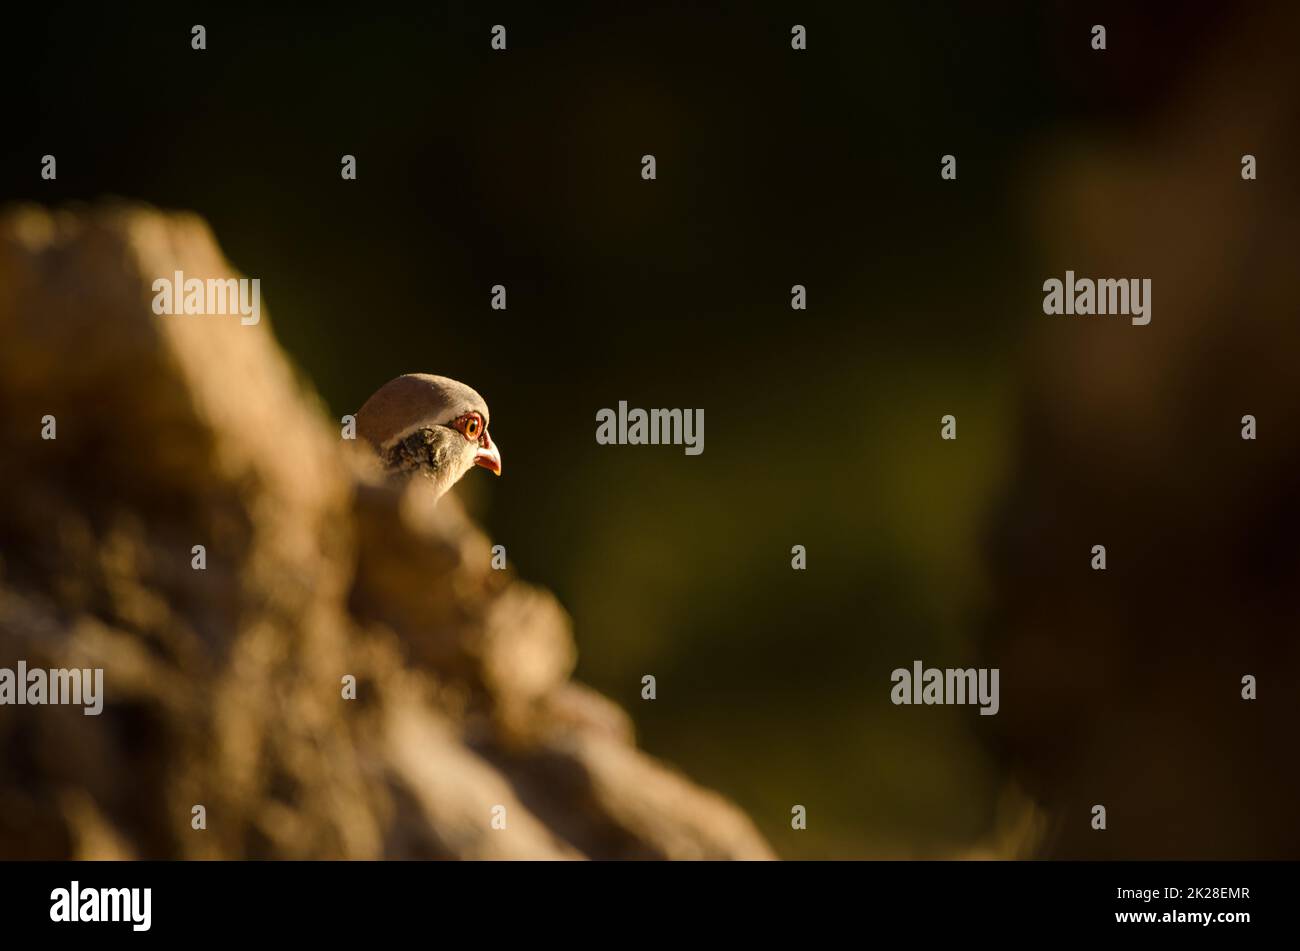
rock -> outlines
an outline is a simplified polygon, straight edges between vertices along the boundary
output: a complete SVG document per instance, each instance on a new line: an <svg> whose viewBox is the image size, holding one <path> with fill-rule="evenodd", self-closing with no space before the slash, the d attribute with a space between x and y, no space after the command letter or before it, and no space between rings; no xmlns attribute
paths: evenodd
<svg viewBox="0 0 1300 951"><path fill-rule="evenodd" d="M151 310L152 281L177 271L206 278L234 276L199 218L118 205L56 212L22 206L0 215L0 485L0 666L103 667L105 703L97 718L74 706L0 706L0 858L770 858L771 850L741 811L636 750L626 713L570 679L576 655L568 617L552 595L490 565L490 543L450 496L431 510L414 486L390 485L337 429L276 344L268 318L247 327L235 316L158 316ZM45 415L57 419L57 439L40 438ZM356 677L356 700L342 698L343 676ZM206 569L190 566L195 544L206 549ZM206 829L191 826L196 804L206 811ZM492 827L497 806L505 807L505 829Z"/></svg>

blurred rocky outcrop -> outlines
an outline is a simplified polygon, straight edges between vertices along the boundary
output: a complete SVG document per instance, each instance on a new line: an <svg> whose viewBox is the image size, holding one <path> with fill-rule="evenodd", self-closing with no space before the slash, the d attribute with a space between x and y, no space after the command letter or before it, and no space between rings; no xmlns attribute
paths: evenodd
<svg viewBox="0 0 1300 951"><path fill-rule="evenodd" d="M106 699L102 716L85 716L79 706L0 706L0 858L567 858L571 857L764 858L771 853L747 817L730 804L635 750L629 718L611 702L569 680L575 654L568 619L553 596L490 566L490 544L450 496L433 510L419 485L387 485L337 427L282 354L266 319L251 327L230 316L156 316L151 310L155 277L233 277L202 220L129 206L54 212L32 207L10 209L0 224L0 666L103 667ZM206 808L207 829L192 829L192 806ZM193 570L192 547L206 547L206 570ZM344 675L357 678L357 699L342 698ZM40 438L45 416L56 418L57 439ZM505 806L506 829L492 828L495 806Z"/></svg>

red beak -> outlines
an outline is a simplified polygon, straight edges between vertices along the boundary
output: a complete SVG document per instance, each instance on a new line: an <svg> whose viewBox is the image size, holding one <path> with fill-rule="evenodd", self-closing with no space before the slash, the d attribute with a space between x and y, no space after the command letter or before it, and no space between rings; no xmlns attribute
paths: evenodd
<svg viewBox="0 0 1300 951"><path fill-rule="evenodd" d="M486 430L480 440L480 446L474 459L474 464L486 468L499 477L501 473L501 457L497 447L493 443Z"/></svg>

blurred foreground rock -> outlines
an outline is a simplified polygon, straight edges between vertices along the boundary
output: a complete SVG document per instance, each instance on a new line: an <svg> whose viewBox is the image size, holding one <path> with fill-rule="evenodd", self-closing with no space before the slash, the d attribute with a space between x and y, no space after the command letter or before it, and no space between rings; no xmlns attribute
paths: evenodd
<svg viewBox="0 0 1300 951"><path fill-rule="evenodd" d="M635 750L629 718L615 705L568 679L575 659L568 618L552 596L490 567L490 544L450 496L432 511L416 483L405 491L386 484L332 422L277 346L267 320L244 327L237 316L155 316L151 283L180 269L189 277L233 276L205 224L197 218L122 206L76 213L11 208L0 220L0 667L103 667L105 704L102 716L85 716L79 706L0 706L0 858L766 858L771 853L749 820L733 806ZM207 570L192 570L191 549L206 545ZM57 440L41 440L41 419L57 418ZM357 678L357 700L342 699L342 677ZM190 828L195 804L206 808L207 830ZM492 829L493 807L506 807L507 829Z"/></svg>

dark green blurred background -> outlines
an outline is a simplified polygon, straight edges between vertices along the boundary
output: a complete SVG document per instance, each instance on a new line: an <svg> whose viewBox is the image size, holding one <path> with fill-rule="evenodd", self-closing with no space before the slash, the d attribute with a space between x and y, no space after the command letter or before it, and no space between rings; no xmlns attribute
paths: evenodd
<svg viewBox="0 0 1300 951"><path fill-rule="evenodd" d="M202 213L237 269L258 278L277 335L338 417L399 372L428 371L464 379L487 396L506 467L501 481L470 476L459 489L523 576L553 588L574 616L583 678L631 710L644 746L744 805L783 856L955 855L995 846L1012 778L972 708L895 708L888 703L889 671L919 658L940 667L976 664L991 594L981 541L1014 457L1026 329L1041 317L1041 281L1061 268L1039 251L1047 223L1029 207L1042 155L1149 125L1238 15L1192 6L849 4L456 4L412 11L376 3L279 13L211 5L75 9L56 4L7 30L3 196L54 203L118 195ZM706 452L595 445L595 410L622 401L640 407L703 407ZM1093 22L1110 29L1104 60L1087 47ZM508 26L508 53L488 49L492 24ZM807 25L809 51L790 50L790 24ZM959 416L958 442L938 439L943 414ZM939 180L941 154L958 156L958 181ZM58 156L58 181L38 180L43 153ZM508 286L508 311L489 309L490 285ZM357 155L359 181L340 181L342 154ZM808 807L808 831L790 831L790 806ZM808 286L808 311L789 309L793 283ZM208 50L190 51L191 24L207 26ZM640 180L641 154L657 156L658 181ZM808 571L790 570L791 545L808 547ZM640 677L657 676L658 700L640 700Z"/></svg>

